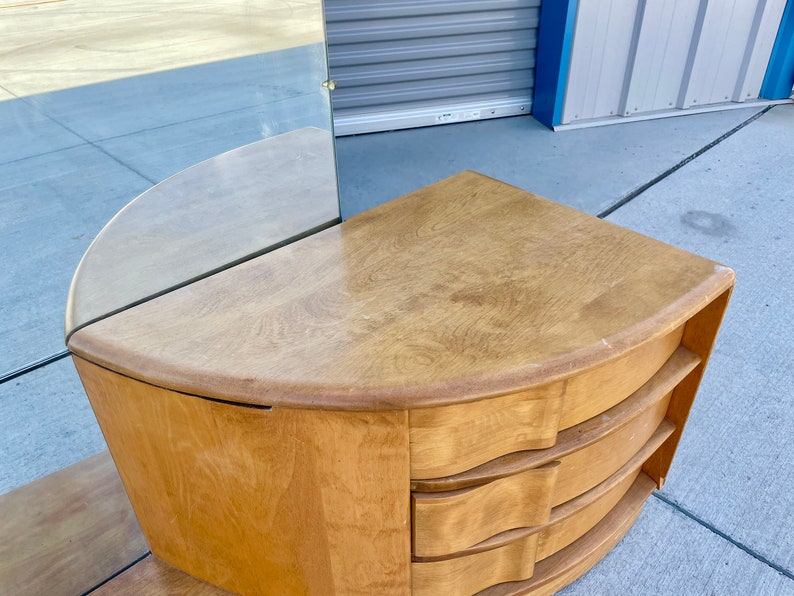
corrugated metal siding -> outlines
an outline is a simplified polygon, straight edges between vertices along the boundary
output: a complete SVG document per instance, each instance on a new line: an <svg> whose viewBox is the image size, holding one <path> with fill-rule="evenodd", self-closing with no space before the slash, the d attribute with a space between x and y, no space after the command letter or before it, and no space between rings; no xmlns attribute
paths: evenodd
<svg viewBox="0 0 794 596"><path fill-rule="evenodd" d="M662 110L684 109L728 102L740 102L758 98L761 86L786 0L579 0L568 80L562 118L563 125L589 119L640 115Z"/></svg>
<svg viewBox="0 0 794 596"><path fill-rule="evenodd" d="M390 0L325 0L330 74L338 86L332 94L336 134L345 134L421 126L531 112L531 105L540 0Z"/></svg>

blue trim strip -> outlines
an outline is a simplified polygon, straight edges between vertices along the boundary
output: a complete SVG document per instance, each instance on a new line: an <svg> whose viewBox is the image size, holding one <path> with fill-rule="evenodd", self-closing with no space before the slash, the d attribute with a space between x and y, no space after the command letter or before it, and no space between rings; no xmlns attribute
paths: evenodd
<svg viewBox="0 0 794 596"><path fill-rule="evenodd" d="M533 116L539 121L549 127L560 124L567 80L578 0L545 0L541 5L533 105Z"/></svg>
<svg viewBox="0 0 794 596"><path fill-rule="evenodd" d="M794 85L794 0L788 0L781 22L765 76L761 87L760 96L766 99L784 99L791 96Z"/></svg>

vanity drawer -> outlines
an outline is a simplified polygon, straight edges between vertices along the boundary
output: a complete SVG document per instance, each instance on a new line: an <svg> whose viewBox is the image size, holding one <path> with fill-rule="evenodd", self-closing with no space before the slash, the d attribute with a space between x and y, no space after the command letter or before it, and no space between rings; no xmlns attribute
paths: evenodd
<svg viewBox="0 0 794 596"><path fill-rule="evenodd" d="M413 540L413 554L418 557L430 557L454 553L504 531L519 527L533 526L545 523L549 516L559 463L555 462L541 467L496 480L483 486L441 493L412 493Z"/></svg>
<svg viewBox="0 0 794 596"><path fill-rule="evenodd" d="M426 479L411 479L411 490L415 493L430 493L447 492L484 485L497 480L558 461L567 462L560 472L576 466L581 457L575 454L583 450L598 450L597 444L627 426L646 425L647 421L636 422L638 418L648 413L654 419L659 418L659 412L667 407L670 395L682 381L695 371L701 360L697 355L680 345L669 359L649 381L627 398L598 416L559 432L557 444L550 448L538 450L527 450L507 454L455 475Z"/></svg>
<svg viewBox="0 0 794 596"><path fill-rule="evenodd" d="M619 427L609 429L602 438L539 468L526 470L476 487L437 493L412 493L413 551L415 557L441 556L461 551L500 533L515 528L542 525L548 521L551 509L579 496L606 481L640 453L663 422L672 393L668 392L650 403Z"/></svg>
<svg viewBox="0 0 794 596"><path fill-rule="evenodd" d="M560 459L560 468L554 492L553 506L557 506L585 492L607 479L631 459L651 437L665 417L672 392L669 392L643 410L639 412L624 425L611 432L598 441Z"/></svg>
<svg viewBox="0 0 794 596"><path fill-rule="evenodd" d="M680 344L683 328L674 331L640 346L622 357L569 378L524 391L479 401L410 411L409 430L412 479L425 479L453 475L512 452L547 448L556 444L558 431L578 424L603 412L624 400L649 380L664 364Z"/></svg>
<svg viewBox="0 0 794 596"><path fill-rule="evenodd" d="M415 563L437 563L442 559L456 559L500 548L530 533L538 534L538 560L550 555L578 538L604 516L636 478L641 467L673 433L675 426L665 418L674 388L701 362L697 355L680 346L650 380L620 403L597 416L559 433L559 442L551 448L510 454L458 475L437 479L412 481L412 554Z"/></svg>
<svg viewBox="0 0 794 596"><path fill-rule="evenodd" d="M537 555L537 561L543 560L571 544L582 536L603 519L620 501L642 472L642 466L673 432L675 427L669 420L665 419L638 453L618 471L600 484L580 496L552 509L549 521L540 528Z"/></svg>
<svg viewBox="0 0 794 596"><path fill-rule="evenodd" d="M648 480L641 470L643 464L673 432L675 426L665 418L650 438L630 460L609 478L580 496L552 509L548 521L540 524L506 531L451 555L434 557L415 554L412 568L414 592L424 594L469 594L497 583L520 580L515 578L523 573L528 580L534 571L528 561L521 569L506 563L503 558L513 556L518 552L523 556L533 556L533 562L539 562L574 544L605 518L625 496L641 475ZM502 513L504 509L491 510L492 515ZM477 575L475 583L471 583L472 574ZM462 583L455 584L456 579Z"/></svg>
<svg viewBox="0 0 794 596"><path fill-rule="evenodd" d="M411 563L412 589L413 596L469 596L481 590L500 583L525 580L533 576L538 539L538 534L533 534L494 549L465 556L435 561L415 562Z"/></svg>

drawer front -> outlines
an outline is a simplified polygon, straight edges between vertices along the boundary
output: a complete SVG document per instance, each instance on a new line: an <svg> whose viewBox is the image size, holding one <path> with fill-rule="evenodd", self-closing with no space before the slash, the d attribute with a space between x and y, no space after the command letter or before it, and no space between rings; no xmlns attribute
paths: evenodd
<svg viewBox="0 0 794 596"><path fill-rule="evenodd" d="M443 493L412 493L413 521L413 552L416 557L430 557L450 554L467 548L501 532L515 528L539 525L548 521L559 464L553 463L537 469L529 470L475 488Z"/></svg>
<svg viewBox="0 0 794 596"><path fill-rule="evenodd" d="M559 551L575 541L591 529L617 504L634 482L640 473L639 465L636 469L599 498L566 518L548 525L539 533L537 559L539 561Z"/></svg>
<svg viewBox="0 0 794 596"><path fill-rule="evenodd" d="M605 556L625 535L639 516L642 506L655 487L654 481L644 474L640 474L624 496L596 526L564 549L536 563L532 578L507 585L495 585L480 592L477 596L501 596L525 594L544 595L553 594L581 576Z"/></svg>
<svg viewBox="0 0 794 596"><path fill-rule="evenodd" d="M504 582L526 580L533 576L538 538L537 534L533 534L499 548L460 557L430 562L415 562L411 564L412 580L412 595L417 596L468 596L493 585Z"/></svg>
<svg viewBox="0 0 794 596"><path fill-rule="evenodd" d="M599 440L560 459L560 469L554 493L553 506L561 504L587 491L603 481L613 474L631 459L647 442L659 426L665 416L672 392L669 392L660 399L641 411L623 426Z"/></svg>
<svg viewBox="0 0 794 596"><path fill-rule="evenodd" d="M664 419L648 441L635 456L613 475L602 483L580 496L554 508L551 513L550 521L539 530L537 561L541 561L573 543L596 525L617 505L639 476L643 465L673 433L675 427L669 420Z"/></svg>
<svg viewBox="0 0 794 596"><path fill-rule="evenodd" d="M545 387L543 392L521 393L470 403L409 411L411 468L411 477L421 479L451 475L471 468L504 454L516 451L545 448L553 445L556 440L564 383Z"/></svg>
<svg viewBox="0 0 794 596"><path fill-rule="evenodd" d="M633 393L648 381L668 360L681 342L683 326L666 335L645 344L635 349L625 356L613 362L570 378L566 390L560 420L560 430L576 425L611 408Z"/></svg>
<svg viewBox="0 0 794 596"><path fill-rule="evenodd" d="M411 477L417 480L437 478L457 474L504 455L525 450L545 449L555 444L558 431L576 425L601 413L621 402L643 385L663 366L679 345L683 328L679 328L638 348L620 358L570 378L520 392L475 402L432 408L411 410L409 414L411 465Z"/></svg>
<svg viewBox="0 0 794 596"><path fill-rule="evenodd" d="M666 418L654 432L650 439L624 466L602 483L581 495L551 509L548 522L540 525L518 528L506 531L458 552L455 556L463 556L498 548L531 534L539 534L537 557L539 561L572 543L599 522L616 504L638 476L643 465L674 432L675 426ZM414 560L423 560L419 557L415 556Z"/></svg>

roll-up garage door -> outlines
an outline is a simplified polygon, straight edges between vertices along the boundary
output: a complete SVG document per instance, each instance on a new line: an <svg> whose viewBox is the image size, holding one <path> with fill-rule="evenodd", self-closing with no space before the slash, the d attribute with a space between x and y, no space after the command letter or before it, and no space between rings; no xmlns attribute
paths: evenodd
<svg viewBox="0 0 794 596"><path fill-rule="evenodd" d="M540 0L325 0L330 73L337 86L332 94L336 135L342 135L440 124L529 113L531 109Z"/></svg>

